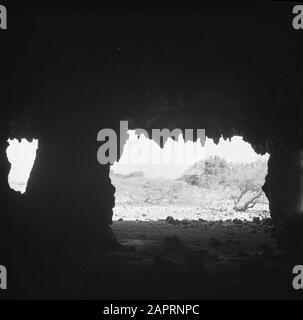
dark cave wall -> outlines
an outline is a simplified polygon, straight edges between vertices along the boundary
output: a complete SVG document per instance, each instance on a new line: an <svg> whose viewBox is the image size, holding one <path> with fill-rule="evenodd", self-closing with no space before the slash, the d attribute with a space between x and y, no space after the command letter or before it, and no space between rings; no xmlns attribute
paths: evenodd
<svg viewBox="0 0 303 320"><path fill-rule="evenodd" d="M94 118L112 117L118 121L122 119L133 119L136 125L145 128L158 127L205 128L208 136L218 140L219 136L229 137L235 134L241 135L260 152L273 152L266 141L276 139L275 145L281 144L281 139L287 140L290 136L299 149L301 138L297 135L300 124L300 103L302 96L302 84L298 80L302 72L301 54L302 50L302 35L291 28L292 15L290 9L273 10L266 3L249 10L243 6L236 10L220 11L205 10L196 15L166 14L125 15L86 11L41 13L27 14L25 28L15 30L15 73L13 79L19 101L12 103L17 110L28 109L30 114L36 114L33 120L50 126L59 121L63 106L68 109L67 115L75 112L77 108L82 108L83 113L92 113ZM50 119L38 120L47 110ZM50 96L53 100L52 105L46 103ZM30 135L37 130L33 125ZM290 126L282 123L295 124Z"/></svg>
<svg viewBox="0 0 303 320"><path fill-rule="evenodd" d="M10 190L7 179L9 171L9 164L7 160L6 154L6 150L8 146L8 142L4 139L9 135L8 117L3 116L0 120L0 137L2 138L0 144L0 173L1 177L0 182L0 202L1 206L0 225L0 245L1 259L1 263L8 263L8 256L9 252L7 247L8 239L8 233L9 223L10 219L8 206L9 200L9 196Z"/></svg>

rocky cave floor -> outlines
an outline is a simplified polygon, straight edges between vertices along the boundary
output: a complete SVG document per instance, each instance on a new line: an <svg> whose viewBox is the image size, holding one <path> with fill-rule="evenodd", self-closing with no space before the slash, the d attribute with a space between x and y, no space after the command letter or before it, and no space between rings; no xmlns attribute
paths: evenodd
<svg viewBox="0 0 303 320"><path fill-rule="evenodd" d="M186 220L180 221L168 216L166 220L150 221L115 221L112 226L114 232L122 246L119 250L100 254L95 270L102 268L103 277L96 280L95 285L103 288L107 298L112 299L299 299L303 297L291 286L294 276L292 272L294 265L303 264L301 260L289 252L281 251L276 248L276 243L271 237L272 222L270 218L262 219L256 218L252 221L244 221L237 219L226 221L206 221L202 220L190 221Z"/></svg>

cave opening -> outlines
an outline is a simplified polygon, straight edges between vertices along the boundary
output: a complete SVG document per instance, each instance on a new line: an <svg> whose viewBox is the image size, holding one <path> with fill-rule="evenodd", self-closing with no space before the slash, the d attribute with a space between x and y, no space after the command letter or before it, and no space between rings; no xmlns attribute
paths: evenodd
<svg viewBox="0 0 303 320"><path fill-rule="evenodd" d="M24 138L19 140L15 139L9 139L8 141L9 145L6 151L7 157L11 165L10 171L8 177L8 182L11 189L22 194L26 192L28 180L35 161L36 155L36 151L38 148L38 140L34 138L31 142Z"/></svg>
<svg viewBox="0 0 303 320"><path fill-rule="evenodd" d="M162 148L153 140L142 134L136 134L136 130L128 130L129 138L125 144L121 158L111 166L110 175L112 183L116 189L113 221L121 220L132 221L140 220L145 221L153 221L169 219L179 221L191 220L222 221L237 219L251 221L255 218L269 218L268 201L262 189L267 171L268 154L258 155L249 144L239 136L235 136L228 140L221 138L216 145L212 139L206 138L204 144L199 141L184 141L182 136L168 138Z"/></svg>

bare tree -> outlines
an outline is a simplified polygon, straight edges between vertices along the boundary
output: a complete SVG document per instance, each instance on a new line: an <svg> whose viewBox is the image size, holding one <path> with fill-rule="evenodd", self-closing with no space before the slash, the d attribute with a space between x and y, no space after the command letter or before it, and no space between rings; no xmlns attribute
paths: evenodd
<svg viewBox="0 0 303 320"><path fill-rule="evenodd" d="M242 212L254 207L258 202L259 204L259 199L260 199L263 193L263 191L259 191L257 194L251 197L242 204L240 204L240 202L245 194L247 192L242 193L242 191L240 195L238 198L233 197L234 201L234 206L233 208L235 211ZM249 191L248 189L247 193Z"/></svg>
<svg viewBox="0 0 303 320"><path fill-rule="evenodd" d="M263 183L266 167L265 169L261 162L256 161L256 162L246 166L239 171L233 172L233 176L230 183L233 187L234 191L231 196L234 202L234 207L232 208L236 211L245 211L249 209L254 207L261 199L264 194L261 188Z"/></svg>

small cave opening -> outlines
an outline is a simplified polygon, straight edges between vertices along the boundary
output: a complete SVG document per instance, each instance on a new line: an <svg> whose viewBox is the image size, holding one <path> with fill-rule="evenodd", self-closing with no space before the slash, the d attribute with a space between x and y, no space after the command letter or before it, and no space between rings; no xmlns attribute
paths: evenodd
<svg viewBox="0 0 303 320"><path fill-rule="evenodd" d="M35 161L36 155L36 151L38 148L38 140L34 138L31 142L24 138L20 139L9 139L8 141L9 145L6 151L7 157L11 165L10 171L8 177L8 182L11 189L22 194L26 192L28 180Z"/></svg>

